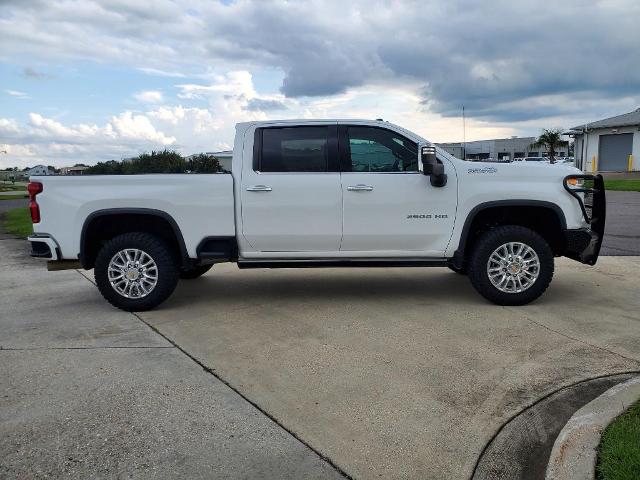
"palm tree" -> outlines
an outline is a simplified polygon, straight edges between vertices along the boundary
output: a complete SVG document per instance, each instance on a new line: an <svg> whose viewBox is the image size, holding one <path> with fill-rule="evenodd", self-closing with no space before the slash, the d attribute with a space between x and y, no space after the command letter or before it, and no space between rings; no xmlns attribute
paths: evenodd
<svg viewBox="0 0 640 480"><path fill-rule="evenodd" d="M545 147L549 154L550 163L555 163L555 159L556 149L559 147L568 145L568 141L561 139L562 129L543 129L542 133L535 142L531 144L531 147L536 148Z"/></svg>

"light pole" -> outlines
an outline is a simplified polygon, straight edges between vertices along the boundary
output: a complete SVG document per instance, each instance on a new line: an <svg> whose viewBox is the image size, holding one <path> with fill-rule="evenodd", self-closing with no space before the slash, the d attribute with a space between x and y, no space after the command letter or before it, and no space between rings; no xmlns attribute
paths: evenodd
<svg viewBox="0 0 640 480"><path fill-rule="evenodd" d="M0 150L0 154L7 154L8 156L8 152L5 150ZM6 179L6 177L5 177L1 180L5 181Z"/></svg>

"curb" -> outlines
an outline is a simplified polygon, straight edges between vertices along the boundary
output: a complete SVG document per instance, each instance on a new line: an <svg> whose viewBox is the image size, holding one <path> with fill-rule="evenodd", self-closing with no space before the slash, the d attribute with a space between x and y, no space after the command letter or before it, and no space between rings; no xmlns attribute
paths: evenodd
<svg viewBox="0 0 640 480"><path fill-rule="evenodd" d="M595 477L595 470L597 458L597 451L603 431L614 419L640 398L640 375L613 387L580 409L571 417L558 436L553 446L546 472L546 480L580 480Z"/></svg>

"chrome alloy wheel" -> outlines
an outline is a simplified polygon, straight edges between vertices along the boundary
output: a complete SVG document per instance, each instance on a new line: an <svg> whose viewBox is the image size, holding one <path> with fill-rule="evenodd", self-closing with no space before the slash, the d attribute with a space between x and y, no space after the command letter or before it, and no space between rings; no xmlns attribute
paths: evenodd
<svg viewBox="0 0 640 480"><path fill-rule="evenodd" d="M132 248L118 251L111 259L108 266L108 279L112 287L117 293L126 298L137 299L145 297L156 287L158 279L158 269L156 264L152 257L142 250Z"/></svg>
<svg viewBox="0 0 640 480"><path fill-rule="evenodd" d="M495 249L489 257L487 264L487 273L490 280L494 287L503 292L508 293L520 293L525 291L531 287L537 279L540 273L540 261L537 254L533 248L521 242L510 242L502 245Z"/></svg>

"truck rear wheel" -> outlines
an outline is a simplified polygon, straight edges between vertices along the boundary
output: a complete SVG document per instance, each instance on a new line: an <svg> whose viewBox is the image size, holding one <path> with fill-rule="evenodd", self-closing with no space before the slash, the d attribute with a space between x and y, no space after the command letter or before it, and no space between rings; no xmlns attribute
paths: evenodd
<svg viewBox="0 0 640 480"><path fill-rule="evenodd" d="M99 251L95 261L94 274L98 289L106 300L116 307L126 311L142 311L151 309L163 302L173 293L178 281L179 269L170 249L159 237L145 233L136 232L120 235L108 241Z"/></svg>
<svg viewBox="0 0 640 480"><path fill-rule="evenodd" d="M213 267L213 263L208 265L204 265L196 266L189 268L184 268L180 269L180 273L179 275L180 279L194 279L198 278L203 275Z"/></svg>
<svg viewBox="0 0 640 480"><path fill-rule="evenodd" d="M554 258L552 250L544 238L532 230L521 226L509 225L494 228L481 236L476 243L469 261L469 277L476 290L487 299L499 305L522 305L527 304L538 298L546 290L552 279L554 270Z"/></svg>

